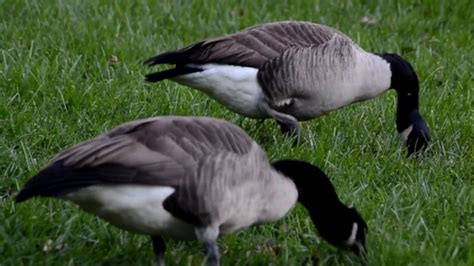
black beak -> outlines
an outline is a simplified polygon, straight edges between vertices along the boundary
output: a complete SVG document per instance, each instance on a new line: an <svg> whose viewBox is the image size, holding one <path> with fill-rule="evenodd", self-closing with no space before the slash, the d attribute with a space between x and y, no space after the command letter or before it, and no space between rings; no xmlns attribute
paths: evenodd
<svg viewBox="0 0 474 266"><path fill-rule="evenodd" d="M408 156L412 155L413 154L418 154L427 148L430 140L430 137L429 130L424 120L420 118L413 122L413 128L407 139Z"/></svg>
<svg viewBox="0 0 474 266"><path fill-rule="evenodd" d="M355 244L350 247L350 249L355 255L360 256L364 254L365 254L366 248L365 250L365 245L360 243L361 242L356 242Z"/></svg>

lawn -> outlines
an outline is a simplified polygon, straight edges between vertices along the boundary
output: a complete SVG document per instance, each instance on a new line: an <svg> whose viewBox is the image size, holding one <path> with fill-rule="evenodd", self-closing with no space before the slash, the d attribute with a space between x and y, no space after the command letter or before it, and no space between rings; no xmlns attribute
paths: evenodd
<svg viewBox="0 0 474 266"><path fill-rule="evenodd" d="M61 0L28 1L0 0L0 265L128 265L150 265L153 257L149 238L119 230L65 202L49 199L34 199L20 205L14 205L14 197L23 184L62 149L102 133L121 123L135 119L169 114L211 116L230 120L243 128L266 149L271 159L292 158L305 159L321 167L331 178L344 202L355 205L369 225L367 265L474 265L473 165L474 85L474 2L470 0L354 1L210 1L206 0L188 1L83 1ZM262 124L230 112L201 93L168 81L157 84L145 84L143 75L151 71L142 66L142 61L153 55L207 37L230 33L255 24L280 20L305 20L329 25L346 33L368 51L400 53L414 65L421 82L420 110L431 130L432 141L427 154L419 158L406 158L406 150L398 136L395 126L396 93L391 91L373 100L353 105L303 124L304 145L295 147L279 133L279 127L270 119ZM222 263L226 265L310 265L315 262L324 265L364 264L361 260L345 251L335 249L320 238L303 208L298 207L278 223L248 229L221 239ZM166 259L169 264L200 265L203 258L202 246L197 243L169 241Z"/></svg>

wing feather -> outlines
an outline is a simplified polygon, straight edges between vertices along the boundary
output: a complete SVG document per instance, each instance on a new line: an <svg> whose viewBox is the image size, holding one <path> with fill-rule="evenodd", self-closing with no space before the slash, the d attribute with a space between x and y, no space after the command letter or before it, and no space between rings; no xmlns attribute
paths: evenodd
<svg viewBox="0 0 474 266"><path fill-rule="evenodd" d="M285 21L258 25L230 35L200 41L183 48L156 56L144 62L149 65L162 64L173 64L180 65L194 63L194 64L217 63L261 68L266 61L281 55L284 51L290 47L305 47L321 45L331 39L334 34L344 35L336 30L326 26L308 22L289 21Z"/></svg>
<svg viewBox="0 0 474 266"><path fill-rule="evenodd" d="M28 181L18 196L16 201L22 201L34 196L58 196L94 184L144 184L176 186L196 170L196 166L203 155L211 156L215 154L235 154L242 155L250 151L253 142L242 129L226 121L208 118L178 117L169 116L131 122L115 128L108 133L97 138L80 144L61 153L46 167Z"/></svg>

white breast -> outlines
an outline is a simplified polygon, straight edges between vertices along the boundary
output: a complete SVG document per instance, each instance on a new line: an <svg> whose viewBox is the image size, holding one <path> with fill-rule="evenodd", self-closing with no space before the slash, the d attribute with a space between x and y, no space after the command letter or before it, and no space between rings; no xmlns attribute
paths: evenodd
<svg viewBox="0 0 474 266"><path fill-rule="evenodd" d="M388 90L390 86L391 77L391 73L389 64L381 58L375 55L366 52L359 48L355 47L355 68L349 69L342 76L335 75L333 80L328 79L326 84L321 84L323 88L327 88L322 94L329 98L321 106L327 106L328 111L340 108L352 103L372 98Z"/></svg>
<svg viewBox="0 0 474 266"><path fill-rule="evenodd" d="M229 213L231 214L223 222L220 227L222 234L228 234L245 228L254 225L269 223L279 220L284 216L294 207L297 200L297 191L295 185L279 176L267 184L262 184L255 189L247 188L233 191L235 201L230 206Z"/></svg>
<svg viewBox="0 0 474 266"><path fill-rule="evenodd" d="M203 91L229 109L242 115L254 118L265 118L267 115L259 110L259 102L263 100L263 95L262 90L257 80L257 75L258 69L250 67L245 67L228 65L210 64L204 64L202 65L190 65L188 66L204 69L203 71L184 75L174 78L175 81L184 85Z"/></svg>
<svg viewBox="0 0 474 266"><path fill-rule="evenodd" d="M352 67L347 67L345 62L329 64L332 55L328 55L328 59L324 57L319 65L330 64L326 67L318 67L316 72L312 74L316 76L313 79L314 83L307 87L310 91L307 98L295 98L296 103L294 109L290 112L300 119L304 120L313 118L343 107L355 102L361 101L372 98L384 92L389 89L391 80L391 73L389 64L381 58L375 55L368 53L355 46L354 57L350 58ZM281 99L273 105L284 105L289 99Z"/></svg>
<svg viewBox="0 0 474 266"><path fill-rule="evenodd" d="M389 63L387 62L379 56L371 53L368 53L359 48L360 49L357 55L358 61L358 65L355 74L359 77L357 80L356 92L358 89L358 97L362 100L369 99L374 97L384 92L390 88L392 75Z"/></svg>
<svg viewBox="0 0 474 266"><path fill-rule="evenodd" d="M195 239L194 228L193 226L176 218L163 208L163 201L174 192L174 188L168 187L137 185L95 185L67 194L64 198L77 204L85 210L96 215L118 227L132 232L150 235L156 234L177 239Z"/></svg>

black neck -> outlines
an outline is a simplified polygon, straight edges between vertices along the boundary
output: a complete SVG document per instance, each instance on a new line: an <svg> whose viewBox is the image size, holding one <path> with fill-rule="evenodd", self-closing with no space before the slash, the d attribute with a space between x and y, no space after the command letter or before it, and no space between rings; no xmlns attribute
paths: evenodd
<svg viewBox="0 0 474 266"><path fill-rule="evenodd" d="M304 161L284 160L273 163L273 167L278 171L286 176L294 182L298 190L298 200L307 210L320 235L330 243L337 246L342 246L344 242L351 234L354 222L359 221L361 228L366 226L364 221L360 217L355 210L351 210L340 201L332 184L327 176L318 168Z"/></svg>
<svg viewBox="0 0 474 266"><path fill-rule="evenodd" d="M273 163L273 167L278 171L283 174L294 182L298 191L298 200L309 212L317 215L320 214L334 213L343 208L348 208L343 204L341 203L332 184L327 176L318 168L304 161L292 160L281 160ZM328 217L327 214L321 217Z"/></svg>
<svg viewBox="0 0 474 266"><path fill-rule="evenodd" d="M389 63L392 74L390 87L396 90L398 94L397 111L396 124L397 122L397 129L400 133L402 131L411 125L411 117L414 115L419 115L418 111L419 105L419 81L416 73L411 65L406 60L395 54L386 54L378 54Z"/></svg>

